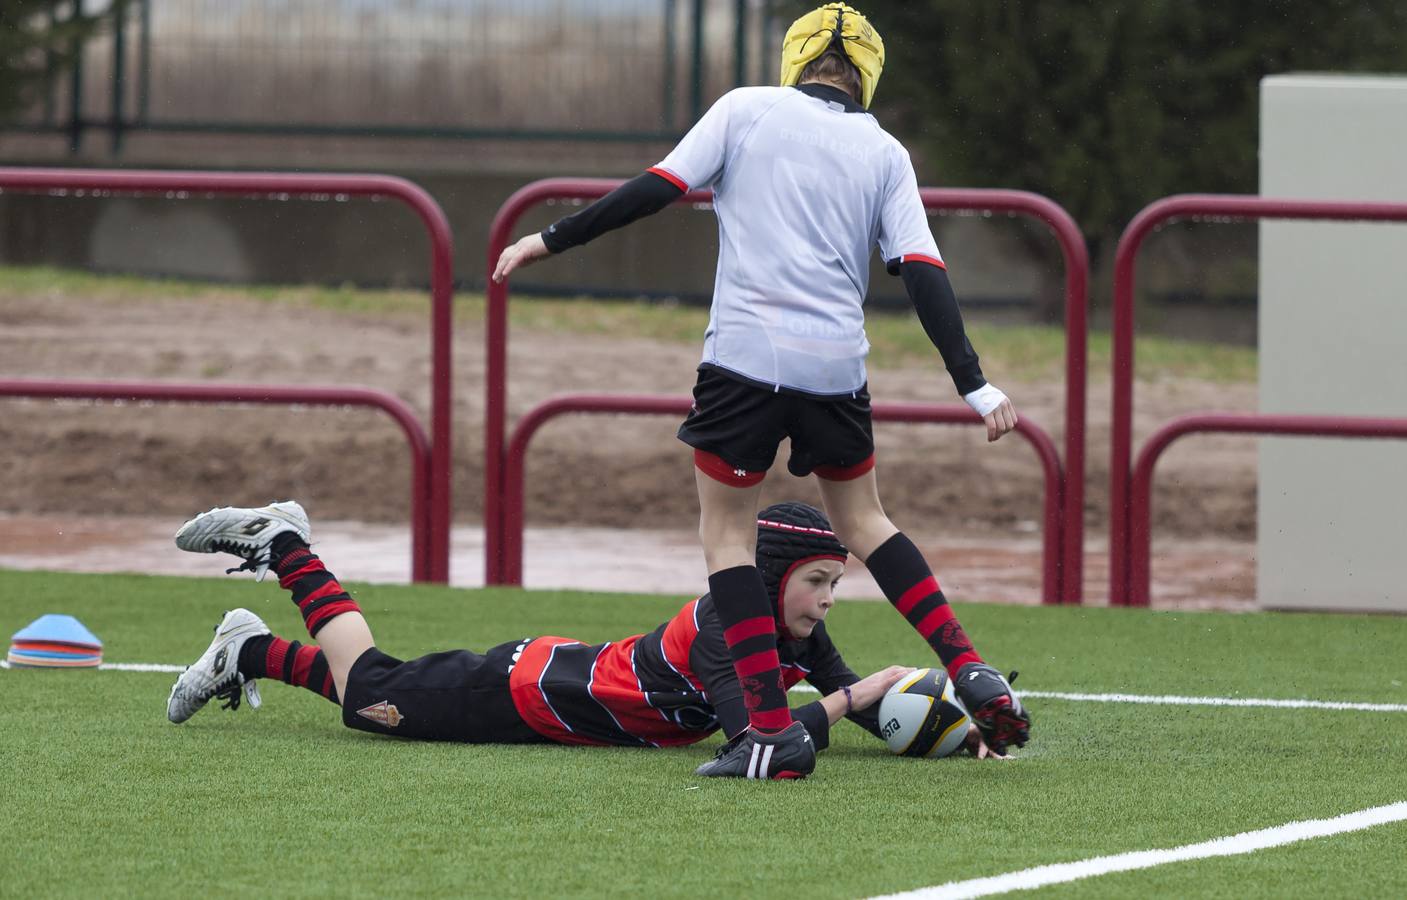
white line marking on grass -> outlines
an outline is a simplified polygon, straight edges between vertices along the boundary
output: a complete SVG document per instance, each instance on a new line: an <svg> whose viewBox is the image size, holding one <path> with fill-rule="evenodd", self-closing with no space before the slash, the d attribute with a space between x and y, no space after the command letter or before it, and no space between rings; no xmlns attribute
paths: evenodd
<svg viewBox="0 0 1407 900"><path fill-rule="evenodd" d="M184 671L186 667L181 665L146 663L103 663L96 667L101 670L118 671L179 673ZM0 668L13 668L7 660L0 660ZM90 667L70 667L57 667L58 668L92 668ZM44 668L42 667L23 667L27 668Z"/></svg>
<svg viewBox="0 0 1407 900"><path fill-rule="evenodd" d="M1102 694L1044 691L1019 691L1018 696L1022 698L1055 699L1068 701L1192 706L1256 707L1299 709L1305 708L1344 711L1407 713L1407 704L1249 698L1203 697L1168 695L1147 695L1118 693ZM102 670L117 671L180 673L187 667L180 665L149 663L104 663L97 667ZM799 683L790 689L797 693L820 693L814 686ZM8 661L0 659L0 668L12 668Z"/></svg>
<svg viewBox="0 0 1407 900"><path fill-rule="evenodd" d="M102 670L142 672L155 672L178 673L185 671L186 667L181 665L145 663L102 663L98 668Z"/></svg>
<svg viewBox="0 0 1407 900"><path fill-rule="evenodd" d="M1309 700L1178 696L1174 695L1098 694L1038 691L1021 691L1017 694L1023 698L1042 698L1086 702L1095 702L1198 706L1260 707L1296 709L1307 708L1313 709L1379 712L1407 712L1407 705L1399 704L1328 701Z"/></svg>
<svg viewBox="0 0 1407 900"><path fill-rule="evenodd" d="M1139 851L1037 867L995 876L967 880L878 897L871 900L962 900L1070 882L1109 873L1144 869L1175 862L1244 854L1306 840L1360 830L1380 825L1407 820L1407 800L1387 805L1344 814L1334 818L1304 821L1223 837L1170 849Z"/></svg>
<svg viewBox="0 0 1407 900"><path fill-rule="evenodd" d="M1169 695L1149 695L1118 693L1104 694L1022 690L1017 693L1020 698L1054 699L1078 702L1120 703L1189 706L1262 707L1272 708L1407 713L1407 704L1400 704L1292 699L1207 697ZM802 693L819 693L815 687L808 685L796 685L790 690Z"/></svg>

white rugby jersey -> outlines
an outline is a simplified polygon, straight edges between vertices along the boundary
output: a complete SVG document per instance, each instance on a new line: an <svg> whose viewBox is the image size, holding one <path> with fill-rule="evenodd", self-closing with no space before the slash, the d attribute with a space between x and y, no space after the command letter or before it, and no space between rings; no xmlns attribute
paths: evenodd
<svg viewBox="0 0 1407 900"><path fill-rule="evenodd" d="M828 100L794 87L745 87L724 94L654 171L684 189L713 188L719 229L719 252L715 285L702 362L772 387L822 395L852 394L865 384L868 343L864 330L862 304L867 292L870 254L877 244L885 261L916 260L943 265L918 194L916 177L907 150L856 104Z"/></svg>

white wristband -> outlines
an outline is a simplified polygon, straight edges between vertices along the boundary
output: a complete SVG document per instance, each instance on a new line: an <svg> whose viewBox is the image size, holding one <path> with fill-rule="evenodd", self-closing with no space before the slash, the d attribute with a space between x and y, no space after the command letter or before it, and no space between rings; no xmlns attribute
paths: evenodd
<svg viewBox="0 0 1407 900"><path fill-rule="evenodd" d="M999 389L989 383L982 387L967 394L962 399L980 416L985 417L1007 400L1007 396Z"/></svg>

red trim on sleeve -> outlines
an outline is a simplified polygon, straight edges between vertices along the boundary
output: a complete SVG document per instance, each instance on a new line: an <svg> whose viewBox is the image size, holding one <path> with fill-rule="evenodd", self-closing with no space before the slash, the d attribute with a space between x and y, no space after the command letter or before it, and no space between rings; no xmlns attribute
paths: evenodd
<svg viewBox="0 0 1407 900"><path fill-rule="evenodd" d="M915 262L924 262L942 269L946 270L946 264L940 259L924 254L906 254L900 256L900 263Z"/></svg>
<svg viewBox="0 0 1407 900"><path fill-rule="evenodd" d="M781 670L785 686L789 689L793 687L806 678L806 672L789 664L783 664Z"/></svg>
<svg viewBox="0 0 1407 900"><path fill-rule="evenodd" d="M873 453L863 461L852 466L831 466L827 465L817 466L812 470L818 477L830 481L849 481L860 477L871 471L875 466L875 457Z"/></svg>
<svg viewBox="0 0 1407 900"><path fill-rule="evenodd" d="M687 193L689 189L688 185L674 174L660 167L650 167L645 171L665 179L682 191Z"/></svg>
<svg viewBox="0 0 1407 900"><path fill-rule="evenodd" d="M940 591L940 587L935 577L930 575L905 591L894 604L898 612L906 617L920 601Z"/></svg>
<svg viewBox="0 0 1407 900"><path fill-rule="evenodd" d="M746 619L724 630L725 643L730 647L740 642L756 636L767 634L775 634L776 629L772 621L766 617L756 617Z"/></svg>
<svg viewBox="0 0 1407 900"><path fill-rule="evenodd" d="M716 481L734 487L749 487L760 483L766 475L766 471L753 472L730 464L725 460L714 454L696 449L694 455L695 466L706 475Z"/></svg>

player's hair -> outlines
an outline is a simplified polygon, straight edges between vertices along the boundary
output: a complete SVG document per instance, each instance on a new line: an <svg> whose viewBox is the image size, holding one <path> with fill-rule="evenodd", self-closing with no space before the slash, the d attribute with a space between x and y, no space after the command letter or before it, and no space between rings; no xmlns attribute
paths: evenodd
<svg viewBox="0 0 1407 900"><path fill-rule="evenodd" d="M838 49L831 47L805 66L800 75L797 83L803 83L809 80L817 80L836 85L847 92L856 102L860 102L862 87L861 75L858 68Z"/></svg>

